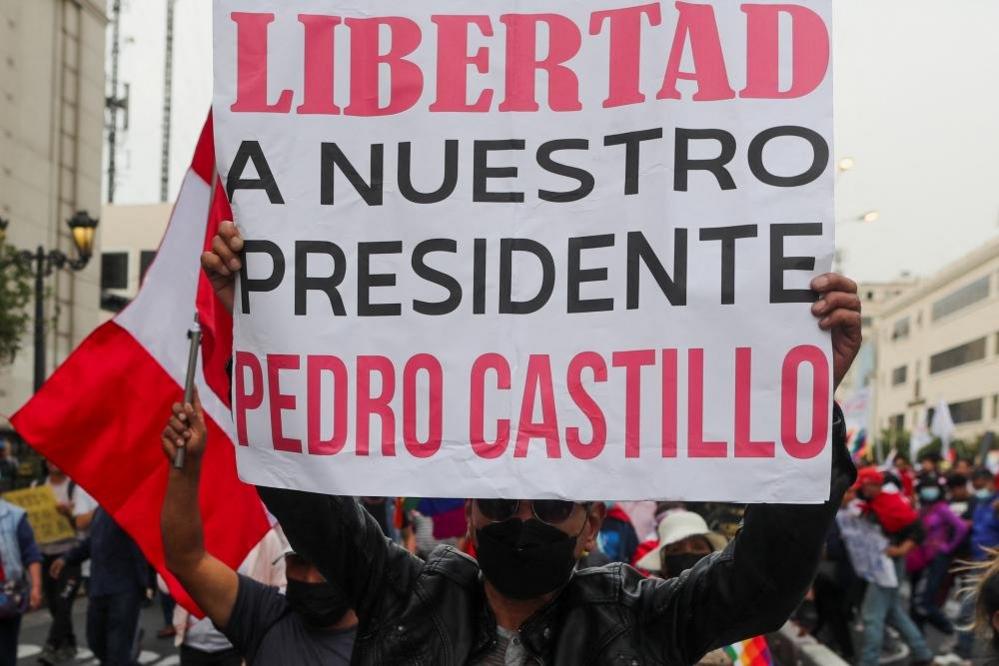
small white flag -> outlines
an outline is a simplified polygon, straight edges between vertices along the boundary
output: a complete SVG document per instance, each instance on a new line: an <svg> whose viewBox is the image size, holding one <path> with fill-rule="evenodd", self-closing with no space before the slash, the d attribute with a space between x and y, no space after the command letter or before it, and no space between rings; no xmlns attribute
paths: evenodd
<svg viewBox="0 0 999 666"><path fill-rule="evenodd" d="M941 438L942 444L942 448L941 455L945 460L949 459L950 443L955 427L954 423L951 416L948 404L942 398L935 409L930 428L930 432L933 436Z"/></svg>

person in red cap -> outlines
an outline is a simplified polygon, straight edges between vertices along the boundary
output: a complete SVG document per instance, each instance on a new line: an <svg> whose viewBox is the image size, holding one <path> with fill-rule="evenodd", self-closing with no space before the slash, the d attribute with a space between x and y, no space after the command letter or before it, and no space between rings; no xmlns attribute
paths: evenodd
<svg viewBox="0 0 999 666"><path fill-rule="evenodd" d="M903 580L905 556L918 544L921 527L918 514L905 497L899 492L888 492L883 488L884 476L876 467L866 467L859 470L855 487L858 499L862 500L862 511L879 525L889 541L885 554L893 561L897 581ZM898 585L890 587L869 581L861 607L861 612L864 628L859 665L864 666L878 666L886 621L896 628L911 649L915 665L932 663L933 655L923 635L905 610L900 599Z"/></svg>

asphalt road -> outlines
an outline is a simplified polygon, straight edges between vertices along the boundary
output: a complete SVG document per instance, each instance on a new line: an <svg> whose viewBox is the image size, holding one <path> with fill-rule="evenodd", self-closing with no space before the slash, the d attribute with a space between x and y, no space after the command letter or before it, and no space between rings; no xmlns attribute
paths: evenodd
<svg viewBox="0 0 999 666"><path fill-rule="evenodd" d="M143 633L139 663L145 665L168 666L179 664L179 657L171 639L157 639L156 634L163 625L162 613L158 600L152 606L144 607L141 612L140 623ZM26 666L30 664L38 664L37 657L40 653L45 642L51 621L49 612L45 609L26 615L22 622L18 651L18 666ZM76 659L64 664L80 664L95 665L99 663L86 648L85 630L86 598L79 598L74 606L73 620L74 630L80 648Z"/></svg>

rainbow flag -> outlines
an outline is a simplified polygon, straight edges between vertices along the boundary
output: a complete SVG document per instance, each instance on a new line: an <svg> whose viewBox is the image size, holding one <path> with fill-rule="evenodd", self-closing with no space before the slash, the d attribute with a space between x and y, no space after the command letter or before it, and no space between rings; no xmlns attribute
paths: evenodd
<svg viewBox="0 0 999 666"><path fill-rule="evenodd" d="M733 664L744 666L771 666L774 662L766 640L762 635L724 648L724 652L733 660Z"/></svg>
<svg viewBox="0 0 999 666"><path fill-rule="evenodd" d="M851 456L854 462L859 462L865 458L870 453L870 448L866 429L862 428L848 430L847 435L847 441Z"/></svg>

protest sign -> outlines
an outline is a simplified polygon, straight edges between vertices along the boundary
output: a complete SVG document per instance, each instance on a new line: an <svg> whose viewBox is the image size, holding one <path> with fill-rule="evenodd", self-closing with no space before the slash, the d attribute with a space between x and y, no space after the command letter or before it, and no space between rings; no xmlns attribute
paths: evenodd
<svg viewBox="0 0 999 666"><path fill-rule="evenodd" d="M3 499L26 510L28 521L34 532L35 540L40 544L46 544L75 538L76 534L67 517L59 513L57 509L57 501L51 487L47 485L41 485L37 487L7 492L3 494Z"/></svg>
<svg viewBox="0 0 999 666"><path fill-rule="evenodd" d="M850 562L858 576L863 580L883 587L894 588L899 584L895 563L884 553L890 544L878 525L860 514L856 509L852 508L838 512L836 519L846 546Z"/></svg>
<svg viewBox="0 0 999 666"><path fill-rule="evenodd" d="M240 475L248 482L354 495L545 497L813 502L829 498L832 369L828 341L810 313L809 279L830 269L833 249L831 2L820 0L778 5L725 2L624 4L601 0L399 2L386 0L215 0L215 126L219 171L247 246L235 304L233 408Z"/></svg>

